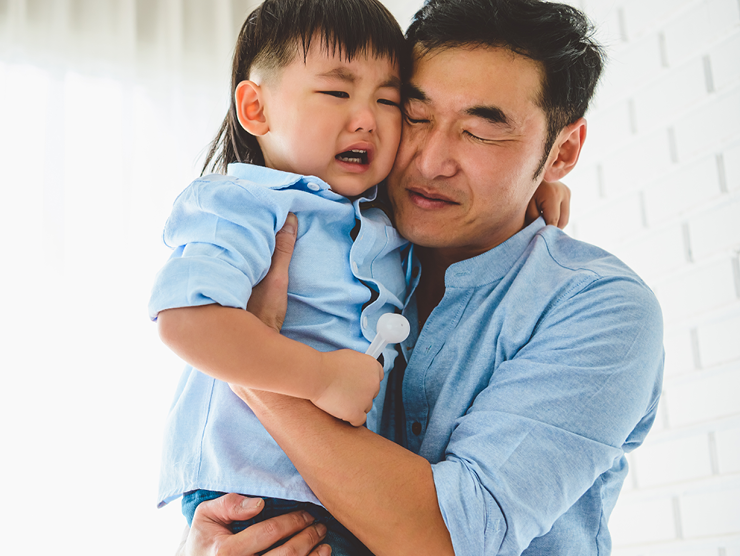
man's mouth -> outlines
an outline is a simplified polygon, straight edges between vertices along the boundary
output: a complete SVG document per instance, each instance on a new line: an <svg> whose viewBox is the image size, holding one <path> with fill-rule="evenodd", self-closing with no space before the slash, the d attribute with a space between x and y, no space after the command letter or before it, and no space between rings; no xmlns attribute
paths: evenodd
<svg viewBox="0 0 740 556"><path fill-rule="evenodd" d="M338 154L334 157L338 160L346 163L359 164L365 165L369 163L368 151L361 149L351 149Z"/></svg>
<svg viewBox="0 0 740 556"><path fill-rule="evenodd" d="M409 192L413 197L417 198L420 202L439 203L454 204L458 204L458 203L447 197L441 194L428 191L422 189L414 188L409 188Z"/></svg>

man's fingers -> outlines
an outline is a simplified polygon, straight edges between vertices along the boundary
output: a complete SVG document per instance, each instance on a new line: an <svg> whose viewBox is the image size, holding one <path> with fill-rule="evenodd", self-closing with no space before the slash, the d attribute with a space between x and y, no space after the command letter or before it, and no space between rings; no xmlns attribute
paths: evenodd
<svg viewBox="0 0 740 556"><path fill-rule="evenodd" d="M252 554L264 551L279 541L291 536L300 531L307 528L315 519L305 511L298 511L272 518L252 525L243 531L231 537L237 549L245 554ZM280 556L279 552L269 551L269 556Z"/></svg>
<svg viewBox="0 0 740 556"><path fill-rule="evenodd" d="M190 531L190 527L186 525L181 540L181 542L174 556L186 556L186 548L189 535Z"/></svg>
<svg viewBox="0 0 740 556"><path fill-rule="evenodd" d="M298 533L288 541L282 545L264 554L264 556L301 556L305 555L314 556L329 556L331 553L331 549L328 545L316 546L325 536L327 531L326 526L322 524L315 524Z"/></svg>
<svg viewBox="0 0 740 556"><path fill-rule="evenodd" d="M269 283L268 288L274 291L274 295L287 295L288 279L288 271L294 248L297 235L297 227L298 223L297 218L293 213L289 213L283 228L276 235L275 242L275 250L272 257L270 269L263 282Z"/></svg>
<svg viewBox="0 0 740 556"><path fill-rule="evenodd" d="M288 255L287 260L288 265L294 248L297 232L297 227L298 223L297 218L294 213L289 213L283 227L276 236L276 250ZM278 261L273 258L273 267L277 261L283 265L286 261L284 260Z"/></svg>
<svg viewBox="0 0 740 556"><path fill-rule="evenodd" d="M276 242L270 269L267 274L259 284L254 287L247 306L247 310L257 317L266 325L280 332L287 308L287 295L289 279L288 271L297 235L298 220L293 213L289 214L283 227L276 235Z"/></svg>
<svg viewBox="0 0 740 556"><path fill-rule="evenodd" d="M331 546L327 545L320 545L314 551L313 550L309 556L330 556L332 552Z"/></svg>
<svg viewBox="0 0 740 556"><path fill-rule="evenodd" d="M262 511L264 504L263 500L259 498L251 498L232 493L214 499L206 501L200 504L196 510L194 519L204 519L221 524L228 524L234 521L250 519Z"/></svg>

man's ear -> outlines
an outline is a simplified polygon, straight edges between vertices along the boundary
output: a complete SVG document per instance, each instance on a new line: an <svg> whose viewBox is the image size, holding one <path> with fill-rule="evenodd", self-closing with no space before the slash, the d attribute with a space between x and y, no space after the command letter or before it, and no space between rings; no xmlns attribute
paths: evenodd
<svg viewBox="0 0 740 556"><path fill-rule="evenodd" d="M575 166L586 138L587 125L584 117L566 127L562 130L554 144L550 157L553 162L547 166L543 176L543 180L549 182L555 182L560 180L570 172Z"/></svg>
<svg viewBox="0 0 740 556"><path fill-rule="evenodd" d="M237 86L235 93L235 101L238 121L244 129L252 135L257 136L263 136L270 130L265 115L263 93L261 86L249 80L243 80Z"/></svg>

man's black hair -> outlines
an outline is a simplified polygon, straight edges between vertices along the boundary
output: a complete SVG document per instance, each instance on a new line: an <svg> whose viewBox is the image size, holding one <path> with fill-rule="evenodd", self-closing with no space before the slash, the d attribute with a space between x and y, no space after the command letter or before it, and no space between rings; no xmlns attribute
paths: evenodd
<svg viewBox="0 0 740 556"><path fill-rule="evenodd" d="M203 168L203 173L209 168L226 173L228 163L241 162L264 165L264 157L256 138L241 127L237 118L234 92L241 81L248 79L253 68L273 70L285 67L301 54L306 57L312 42L317 40L328 53L336 54L349 61L359 54L389 59L399 64L403 79L407 70L408 48L401 29L394 17L378 0L266 0L247 17L241 29L233 57L230 107L218 133L212 143Z"/></svg>
<svg viewBox="0 0 740 556"><path fill-rule="evenodd" d="M593 26L582 12L568 5L537 0L428 0L417 13L406 34L412 46L421 49L422 55L432 50L468 46L502 47L540 63L544 74L538 103L545 113L548 127L543 157L535 174L539 175L545 164L550 151L558 135L563 128L584 116L601 73L605 58L602 48L593 39Z"/></svg>

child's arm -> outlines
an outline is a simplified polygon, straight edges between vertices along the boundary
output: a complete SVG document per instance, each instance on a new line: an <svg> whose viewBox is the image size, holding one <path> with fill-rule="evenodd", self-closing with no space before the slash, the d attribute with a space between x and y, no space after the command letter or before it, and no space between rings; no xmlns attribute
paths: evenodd
<svg viewBox="0 0 740 556"><path fill-rule="evenodd" d="M285 394L294 397L307 399L326 412L355 426L364 423L383 376L382 366L372 357L347 349L324 353L281 335L245 310L213 304L209 305L163 310L158 315L158 329L162 341L184 360L198 369L217 379L251 388Z"/></svg>
<svg viewBox="0 0 740 556"><path fill-rule="evenodd" d="M567 225L569 218L571 192L569 188L561 182L545 182L543 181L535 192L527 208L527 223L532 222L542 215L547 225L554 225L562 229Z"/></svg>

